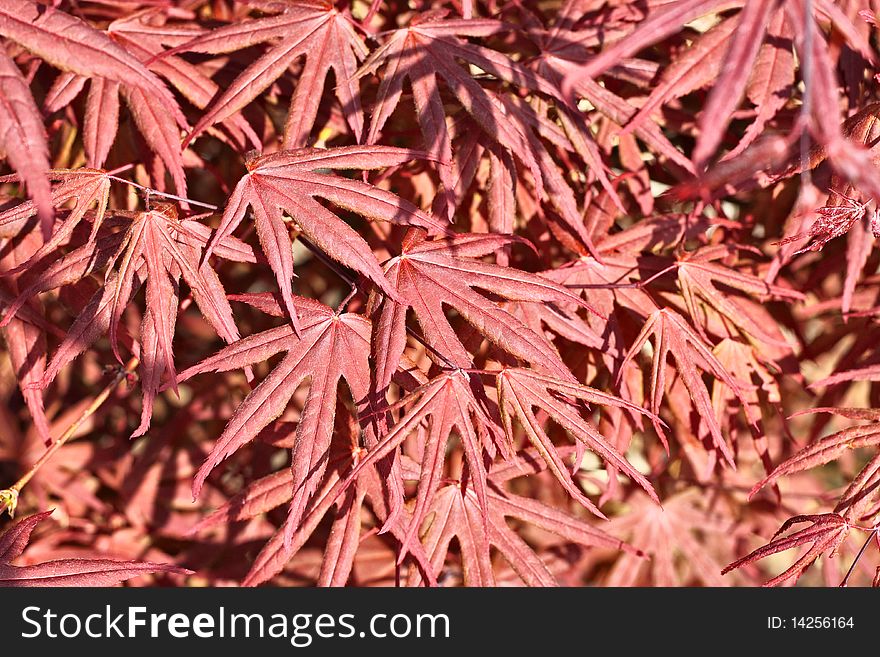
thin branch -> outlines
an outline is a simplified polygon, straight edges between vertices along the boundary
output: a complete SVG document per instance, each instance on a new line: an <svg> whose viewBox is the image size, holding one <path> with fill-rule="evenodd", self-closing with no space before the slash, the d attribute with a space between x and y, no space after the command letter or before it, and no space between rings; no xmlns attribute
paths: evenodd
<svg viewBox="0 0 880 657"><path fill-rule="evenodd" d="M812 105L812 64L813 32L812 28L813 12L813 0L805 0L804 7L805 18L804 31L804 56L802 77L804 85L804 92L801 113L798 123L800 132L801 182L801 190L806 189L811 183L811 172L809 168L810 128Z"/></svg>
<svg viewBox="0 0 880 657"><path fill-rule="evenodd" d="M329 268L351 288L357 288L356 281L349 276L337 263L330 258L307 238L300 234L296 239L298 240L324 264Z"/></svg>
<svg viewBox="0 0 880 657"><path fill-rule="evenodd" d="M112 175L106 175L109 179L129 185L143 191L148 200L150 196L158 196L201 207L213 210L218 210L218 206L171 194L170 194L146 187L132 181Z"/></svg>
<svg viewBox="0 0 880 657"><path fill-rule="evenodd" d="M129 360L128 362L94 399L92 402L64 432L41 456L21 478L8 489L0 490L0 514L4 510L8 510L9 515L13 516L21 490L67 441L74 435L81 425L101 407L116 387L131 373L137 368L139 361L136 357Z"/></svg>
<svg viewBox="0 0 880 657"><path fill-rule="evenodd" d="M296 238L324 264L349 286L349 292L336 308L336 314L342 313L349 303L359 291L357 281L353 279L335 262L331 259L316 246L310 242L307 238L300 234Z"/></svg>
<svg viewBox="0 0 880 657"><path fill-rule="evenodd" d="M880 531L880 527L876 527L871 529L864 543L855 557L851 565L843 579L839 585L842 588L848 586L848 582L855 569L856 566L859 561L877 532Z"/></svg>

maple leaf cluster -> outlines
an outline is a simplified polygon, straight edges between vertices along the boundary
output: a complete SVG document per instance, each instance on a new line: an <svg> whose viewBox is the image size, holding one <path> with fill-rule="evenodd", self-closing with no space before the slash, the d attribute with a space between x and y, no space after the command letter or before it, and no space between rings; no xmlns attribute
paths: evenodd
<svg viewBox="0 0 880 657"><path fill-rule="evenodd" d="M4 0L0 5L0 394L0 487L0 507L25 516L0 533L0 584L27 585L389 585L879 585L880 574L880 395L871 382L880 379L880 250L880 120L877 0L384 0L177 0L124 2Z"/></svg>

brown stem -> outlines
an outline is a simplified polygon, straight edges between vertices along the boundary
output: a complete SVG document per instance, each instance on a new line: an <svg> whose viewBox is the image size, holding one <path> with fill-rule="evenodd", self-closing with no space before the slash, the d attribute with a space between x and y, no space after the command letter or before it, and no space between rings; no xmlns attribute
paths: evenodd
<svg viewBox="0 0 880 657"><path fill-rule="evenodd" d="M876 527L870 530L869 535L854 559L848 571L839 585L842 588L848 586L848 582L856 567L856 566L873 538L875 533L880 529L880 527Z"/></svg>
<svg viewBox="0 0 880 657"><path fill-rule="evenodd" d="M19 494L23 488L46 462L74 435L81 425L99 409L122 380L136 369L139 363L138 358L133 357L128 362L82 412L79 416L64 432L40 457L24 475L11 487L0 491L0 513L7 508L10 516L14 514Z"/></svg>

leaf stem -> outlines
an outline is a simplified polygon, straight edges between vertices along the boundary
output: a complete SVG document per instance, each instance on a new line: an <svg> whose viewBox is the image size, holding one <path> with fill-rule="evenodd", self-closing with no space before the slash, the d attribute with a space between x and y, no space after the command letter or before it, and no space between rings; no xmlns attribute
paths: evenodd
<svg viewBox="0 0 880 657"><path fill-rule="evenodd" d="M23 476L8 489L0 490L0 514L4 510L8 510L10 517L14 514L20 492L46 462L74 435L81 425L101 407L113 391L126 377L136 369L139 363L138 358L133 357L126 364L82 412L74 422L70 424L61 436L53 443L48 448Z"/></svg>
<svg viewBox="0 0 880 657"><path fill-rule="evenodd" d="M356 289L356 283L336 262L331 259L319 248L315 245L307 238L300 233L296 238L325 265L347 284L351 289Z"/></svg>
<svg viewBox="0 0 880 657"><path fill-rule="evenodd" d="M319 248L301 234L296 237L315 256L349 286L349 293L337 307L336 311L338 315L344 311L348 304L358 292L358 288L357 281L352 278Z"/></svg>
<svg viewBox="0 0 880 657"><path fill-rule="evenodd" d="M406 332L422 345L425 349L439 358L449 369L456 370L461 369L452 362L436 349L429 344L420 334L408 326L406 326Z"/></svg>
<svg viewBox="0 0 880 657"><path fill-rule="evenodd" d="M848 581L854 571L857 564L863 555L868 546L874 537L880 530L880 525L869 529L865 528L869 533L865 541L859 551L856 555L850 567L839 585L842 588L848 586ZM860 529L864 528L856 527Z"/></svg>
<svg viewBox="0 0 880 657"><path fill-rule="evenodd" d="M171 194L170 194L146 187L132 181L112 175L108 174L106 178L132 186L144 192L149 196L158 196L205 208L212 210L218 210L218 206Z"/></svg>
<svg viewBox="0 0 880 657"><path fill-rule="evenodd" d="M107 176L111 176L125 172L134 168L134 164L130 163L125 165L124 165L112 170L106 172Z"/></svg>

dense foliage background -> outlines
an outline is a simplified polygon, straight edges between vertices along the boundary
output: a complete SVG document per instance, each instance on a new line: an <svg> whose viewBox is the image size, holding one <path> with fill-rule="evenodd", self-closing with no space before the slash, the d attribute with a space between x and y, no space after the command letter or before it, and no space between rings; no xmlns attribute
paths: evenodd
<svg viewBox="0 0 880 657"><path fill-rule="evenodd" d="M877 585L880 578L880 427L878 294L880 170L876 0L435 0L326 2L319 0L1 0L0 5L0 155L7 174L0 183L0 473L0 504L23 518L0 537L0 582L9 584L338 585Z"/></svg>

